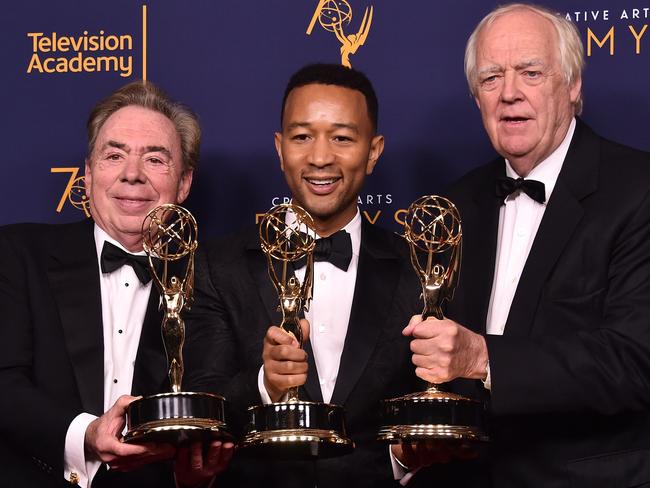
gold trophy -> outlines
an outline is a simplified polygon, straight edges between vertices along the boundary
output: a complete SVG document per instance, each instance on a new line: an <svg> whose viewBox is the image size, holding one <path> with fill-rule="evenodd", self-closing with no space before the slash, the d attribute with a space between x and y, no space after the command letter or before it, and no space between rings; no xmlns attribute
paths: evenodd
<svg viewBox="0 0 650 488"><path fill-rule="evenodd" d="M461 221L458 211L452 202L440 196L424 196L412 203L405 219L405 237L409 244L412 264L421 282L424 307L422 314L423 321L430 317L443 319L442 305L444 301L452 299L458 281L461 258L461 240L462 236ZM443 392L436 384L428 384L427 390L383 401L383 423L378 436L378 440L393 443L427 440L486 441L485 428L485 407L483 403L453 393Z"/></svg>
<svg viewBox="0 0 650 488"><path fill-rule="evenodd" d="M208 393L181 392L181 384L184 371L183 348L185 337L185 327L181 312L190 308L193 298L194 266L194 254L198 245L197 237L198 229L197 224L191 213L182 207L170 203L154 208L144 220L142 231L144 249L148 256L152 277L161 295L160 304L164 312L162 327L162 336L169 366L168 374L172 391L138 399L130 404L127 411L127 432L124 441L138 443L157 441L179 443L189 440L232 439L225 422L225 401L223 397ZM170 263L177 263L182 278L170 272Z"/></svg>
<svg viewBox="0 0 650 488"><path fill-rule="evenodd" d="M247 453L260 456L272 456L278 458L305 459L343 455L352 451L354 444L346 435L343 407L337 405L298 400L298 386L288 389L287 401L249 407L249 420L242 445ZM315 244L314 224L310 215L297 204L281 204L272 208L261 221L259 231L261 247L267 258L269 275L278 293L283 318L280 327L295 338L302 348L304 342L299 321L299 314L308 308L312 295L313 255ZM303 259L307 262L305 274L302 284L294 274L292 263ZM287 216L293 220L288 224Z"/></svg>

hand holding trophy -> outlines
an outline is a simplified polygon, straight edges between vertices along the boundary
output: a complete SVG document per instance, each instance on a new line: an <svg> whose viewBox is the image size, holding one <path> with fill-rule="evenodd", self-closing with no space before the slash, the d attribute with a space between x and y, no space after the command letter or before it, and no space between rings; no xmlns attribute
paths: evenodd
<svg viewBox="0 0 650 488"><path fill-rule="evenodd" d="M192 214L182 207L171 203L155 207L144 220L142 229L144 249L148 256L151 274L160 293L161 307L163 311L162 334L169 367L168 374L172 391L138 399L130 404L127 411L127 432L123 440L138 443L156 441L163 441L175 443L198 439L232 439L225 422L225 401L223 397L208 393L181 392L181 387L184 370L183 351L185 336L185 326L181 313L192 305L194 284L194 254L198 245L197 237L198 227ZM176 271L184 271L177 275L170 272L170 263L176 264Z"/></svg>
<svg viewBox="0 0 650 488"><path fill-rule="evenodd" d="M298 386L289 388L286 401L249 407L250 417L242 447L250 454L294 459L337 456L349 453L354 447L353 442L346 437L343 408L336 405L298 400ZM294 204L282 204L272 208L261 221L259 230L261 247L267 258L269 275L278 293L283 320L279 327L295 338L301 348L304 342L299 320L300 313L307 309L312 296L313 252L315 248L314 226L311 216L299 206ZM303 260L307 263L302 284L293 272L295 262Z"/></svg>
<svg viewBox="0 0 650 488"><path fill-rule="evenodd" d="M417 200L409 207L405 223L405 237L409 244L412 264L421 282L424 305L422 320L432 317L440 320L444 318L442 307L444 301L452 299L459 277L462 243L461 219L455 205L447 199L437 196L425 196ZM481 403L459 395L442 391L437 385L429 384L425 391L383 401L383 424L377 439L392 443L433 440L452 441L486 441L484 421L485 406Z"/></svg>

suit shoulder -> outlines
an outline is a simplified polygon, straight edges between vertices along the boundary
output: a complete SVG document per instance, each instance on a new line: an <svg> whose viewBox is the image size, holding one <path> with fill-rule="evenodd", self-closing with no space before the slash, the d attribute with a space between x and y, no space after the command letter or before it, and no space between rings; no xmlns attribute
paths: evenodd
<svg viewBox="0 0 650 488"><path fill-rule="evenodd" d="M237 231L215 239L207 240L199 244L199 251L209 262L211 267L215 268L230 264L231 263L243 259L247 250L256 248L259 249L259 238L257 234L257 225L252 225L241 228Z"/></svg>
<svg viewBox="0 0 650 488"><path fill-rule="evenodd" d="M58 239L62 236L69 236L71 232L78 232L81 227L91 222L82 221L73 223L61 224L27 223L19 223L0 226L0 239L8 241L20 246L30 247L41 246L47 246Z"/></svg>
<svg viewBox="0 0 650 488"><path fill-rule="evenodd" d="M453 201L460 198L464 198L468 195L474 194L475 191L479 186L484 185L486 180L494 179L498 169L503 166L503 159L498 158L488 163L474 168L454 182L449 185L443 193L443 195L448 197Z"/></svg>

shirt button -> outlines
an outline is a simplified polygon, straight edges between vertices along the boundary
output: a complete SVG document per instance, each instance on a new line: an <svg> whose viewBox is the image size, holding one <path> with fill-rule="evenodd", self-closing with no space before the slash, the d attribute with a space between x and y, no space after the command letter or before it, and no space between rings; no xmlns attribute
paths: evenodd
<svg viewBox="0 0 650 488"><path fill-rule="evenodd" d="M116 379L114 379L113 382L116 383L119 381Z"/></svg>
<svg viewBox="0 0 650 488"><path fill-rule="evenodd" d="M128 282L124 284L126 286L124 287L129 287L129 283Z"/></svg>
<svg viewBox="0 0 650 488"><path fill-rule="evenodd" d="M513 283L513 284L517 282L517 277L515 277L517 276L513 277L511 282Z"/></svg>
<svg viewBox="0 0 650 488"><path fill-rule="evenodd" d="M118 331L119 334L122 334L123 332L122 328L121 330L120 328Z"/></svg>
<svg viewBox="0 0 650 488"><path fill-rule="evenodd" d="M326 280L326 275L325 273L321 273L320 275L320 279L324 281Z"/></svg>
<svg viewBox="0 0 650 488"><path fill-rule="evenodd" d="M520 237L520 238L525 236L526 234L526 232L524 228L522 227L517 230L517 236Z"/></svg>
<svg viewBox="0 0 650 488"><path fill-rule="evenodd" d="M324 386L325 382L325 380L324 379L320 379L319 382L321 386Z"/></svg>
<svg viewBox="0 0 650 488"><path fill-rule="evenodd" d="M326 325L324 324L320 324L318 329L320 333L322 333L326 332Z"/></svg>

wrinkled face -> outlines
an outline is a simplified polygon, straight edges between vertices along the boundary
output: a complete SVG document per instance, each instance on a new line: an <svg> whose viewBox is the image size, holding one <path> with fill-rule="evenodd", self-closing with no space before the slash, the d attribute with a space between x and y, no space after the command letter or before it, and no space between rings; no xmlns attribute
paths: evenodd
<svg viewBox="0 0 650 488"><path fill-rule="evenodd" d="M383 149L383 136L375 136L369 116L364 95L358 91L334 85L310 84L292 90L287 98L284 110L282 133L275 133L275 142L282 169L295 202L304 207L313 217L320 233L326 235L345 226L356 214L357 197L361 189L366 175L371 174Z"/></svg>
<svg viewBox="0 0 650 488"><path fill-rule="evenodd" d="M510 161L519 173L521 168L525 174L551 154L564 139L574 113L573 105L579 97L581 83L579 79L569 86L561 68L557 32L550 21L533 12L524 10L507 13L498 18L481 32L477 44L477 59L476 100L481 112L484 125L494 147L499 153Z"/></svg>
<svg viewBox="0 0 650 488"><path fill-rule="evenodd" d="M181 203L188 195L192 179L192 170L184 170L179 136L172 122L162 114L139 106L128 106L117 111L108 118L99 131L92 153L86 163L85 183L92 216L96 223L112 237L131 250L139 250L141 246L141 229L144 218L154 207L166 203Z"/></svg>

